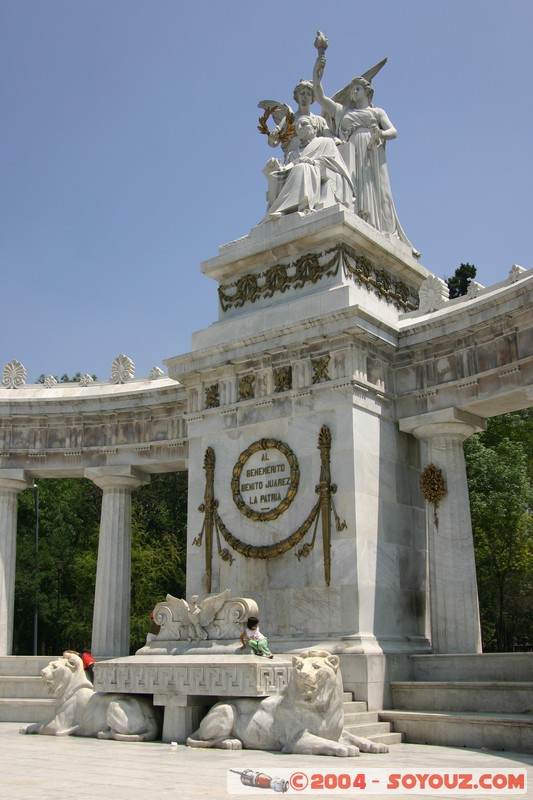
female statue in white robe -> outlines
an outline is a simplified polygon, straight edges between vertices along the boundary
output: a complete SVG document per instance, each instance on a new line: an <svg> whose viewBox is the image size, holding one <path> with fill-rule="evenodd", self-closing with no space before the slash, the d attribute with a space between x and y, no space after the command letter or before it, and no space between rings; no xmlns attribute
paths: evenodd
<svg viewBox="0 0 533 800"><path fill-rule="evenodd" d="M325 57L321 54L316 61L313 76L315 96L329 119L333 131L342 141L339 150L347 166L354 187L356 198L355 213L390 239L398 239L410 247L415 255L419 255L406 236L400 224L393 201L386 159L386 142L397 137L397 132L384 110L372 105L373 90L368 80L358 77L351 82L346 106L324 95L321 78L325 64Z"/></svg>
<svg viewBox="0 0 533 800"><path fill-rule="evenodd" d="M331 138L317 136L316 124L313 118L306 116L301 116L296 123L298 145L291 148L287 155L286 164L282 167L278 159L271 159L264 170L269 184L267 195L269 205L267 216L261 221L276 220L284 214L296 212L306 213L338 203L352 209L354 200L352 184L346 166L339 154L337 146Z"/></svg>

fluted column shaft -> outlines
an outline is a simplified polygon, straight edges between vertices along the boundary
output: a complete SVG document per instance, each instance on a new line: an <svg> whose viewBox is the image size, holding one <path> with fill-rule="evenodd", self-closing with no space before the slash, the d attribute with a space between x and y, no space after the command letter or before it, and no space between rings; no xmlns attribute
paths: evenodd
<svg viewBox="0 0 533 800"><path fill-rule="evenodd" d="M31 484L23 470L1 470L0 475L0 655L11 655L13 634L16 555L17 516L17 494Z"/></svg>
<svg viewBox="0 0 533 800"><path fill-rule="evenodd" d="M432 463L442 471L447 491L435 510L432 504L428 503L427 515L430 611L432 648L434 653L469 653L482 652L476 572L469 499L463 444L466 438L484 429L485 421L472 415L452 409L447 420L440 412L400 421L400 427L412 433L427 444L427 454L424 466Z"/></svg>
<svg viewBox="0 0 533 800"><path fill-rule="evenodd" d="M92 654L98 658L129 655L130 635L131 551L131 491L137 487L149 482L149 477L132 467L114 468L88 468L84 474L103 490L93 619L92 640Z"/></svg>

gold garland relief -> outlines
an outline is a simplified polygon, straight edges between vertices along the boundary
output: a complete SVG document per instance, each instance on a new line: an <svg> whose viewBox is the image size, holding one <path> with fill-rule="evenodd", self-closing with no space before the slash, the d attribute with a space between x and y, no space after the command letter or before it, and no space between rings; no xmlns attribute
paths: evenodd
<svg viewBox="0 0 533 800"><path fill-rule="evenodd" d="M340 244L321 253L312 253L301 256L293 262L286 264L277 264L260 273L243 275L234 283L220 285L218 290L220 303L223 311L241 307L247 303L253 303L260 299L270 298L277 293L283 293L289 289L303 288L308 283L315 284L324 277L337 276L341 267L345 277L362 286L402 311L411 311L418 308L418 299L416 291L390 273L373 265L369 259L359 254L348 245Z"/></svg>
<svg viewBox="0 0 533 800"><path fill-rule="evenodd" d="M340 532L348 526L339 518L333 500L337 487L331 483L330 468L331 433L327 426L323 425L320 430L317 447L320 451L321 466L319 483L315 488L318 498L306 518L299 527L284 539L269 545L255 545L244 542L228 530L218 510L218 501L214 495L215 454L213 448L207 448L204 460L204 469L206 473L206 484L203 503L198 509L204 516L202 529L192 543L198 547L205 546L206 571L206 590L211 591L212 573L213 539L216 534L218 553L221 559L231 564L235 561L230 551L222 546L221 537L231 549L247 558L268 559L283 555L302 541L314 524L312 540L303 544L296 554L298 560L309 555L314 549L319 520L322 522L322 536L325 582L329 587L331 576L331 515L334 515L336 530ZM277 518L287 509L297 493L300 475L297 458L288 445L277 440L265 438L255 442L241 454L233 470L231 484L233 498L240 511L252 521L269 521ZM254 510L243 501L241 484L242 472L249 459L257 453L265 454L274 449L282 454L290 466L290 485L286 497L274 508L263 512ZM256 475L245 476L253 479Z"/></svg>

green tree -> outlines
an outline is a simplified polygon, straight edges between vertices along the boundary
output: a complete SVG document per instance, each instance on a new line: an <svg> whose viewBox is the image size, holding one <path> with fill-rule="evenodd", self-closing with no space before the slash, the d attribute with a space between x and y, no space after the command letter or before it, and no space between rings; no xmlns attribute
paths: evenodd
<svg viewBox="0 0 533 800"><path fill-rule="evenodd" d="M19 499L15 604L14 653L29 653L33 652L33 623L35 606L38 612L38 651L45 654L54 653L60 648L82 646L90 640L100 508L100 492L94 484L84 479L44 479L38 481L39 509L38 565L36 570L35 555L35 518L34 491L28 490L22 492Z"/></svg>
<svg viewBox="0 0 533 800"><path fill-rule="evenodd" d="M78 383L81 377L81 372L76 372L73 376L69 376L69 375L65 373L59 378L56 376L54 376L56 380L60 383ZM42 372L37 379L36 383L43 384L47 376ZM97 376L93 374L92 377L93 381L97 381Z"/></svg>
<svg viewBox="0 0 533 800"><path fill-rule="evenodd" d="M472 280L476 275L477 271L474 265L467 263L462 263L455 271L454 275L449 278L445 278L445 281L448 286L449 292L449 298L452 299L465 295L468 291L468 287Z"/></svg>
<svg viewBox="0 0 533 800"><path fill-rule="evenodd" d="M34 491L26 490L19 495L14 641L13 653L28 654L33 652L33 623L35 606L38 611L38 653L53 654L64 649L79 649L91 643L91 637L101 503L101 491L87 479L42 479L37 482L39 494L39 523L38 568L35 563L35 520ZM150 611L167 593L183 594L185 583L184 573L186 532L187 486L185 473L170 473L153 476L150 484L134 493L132 501L132 598L131 634L132 650L138 649L144 642L148 628Z"/></svg>
<svg viewBox="0 0 533 800"><path fill-rule="evenodd" d="M531 511L532 495L530 476L531 453L528 449L531 433L531 413L512 414L489 420L487 432L470 438L465 444L465 448L476 559L484 648L488 650L509 651L525 639L533 640L532 621L533 617L532 582L533 560L533 527Z"/></svg>

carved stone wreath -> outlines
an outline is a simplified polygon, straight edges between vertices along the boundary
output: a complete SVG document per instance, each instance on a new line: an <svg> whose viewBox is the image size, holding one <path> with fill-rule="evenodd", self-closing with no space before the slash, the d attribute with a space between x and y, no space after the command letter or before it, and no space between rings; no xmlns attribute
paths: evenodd
<svg viewBox="0 0 533 800"><path fill-rule="evenodd" d="M240 455L232 473L231 488L233 499L242 514L254 521L271 521L277 518L287 510L297 494L300 476L298 463L296 455L286 443L272 439L264 438L255 442L244 451ZM243 468L253 454L263 451L265 453L270 450L278 450L286 459L290 468L290 482L288 491L286 495L275 508L263 512L253 509L245 503L241 493L241 480Z"/></svg>

